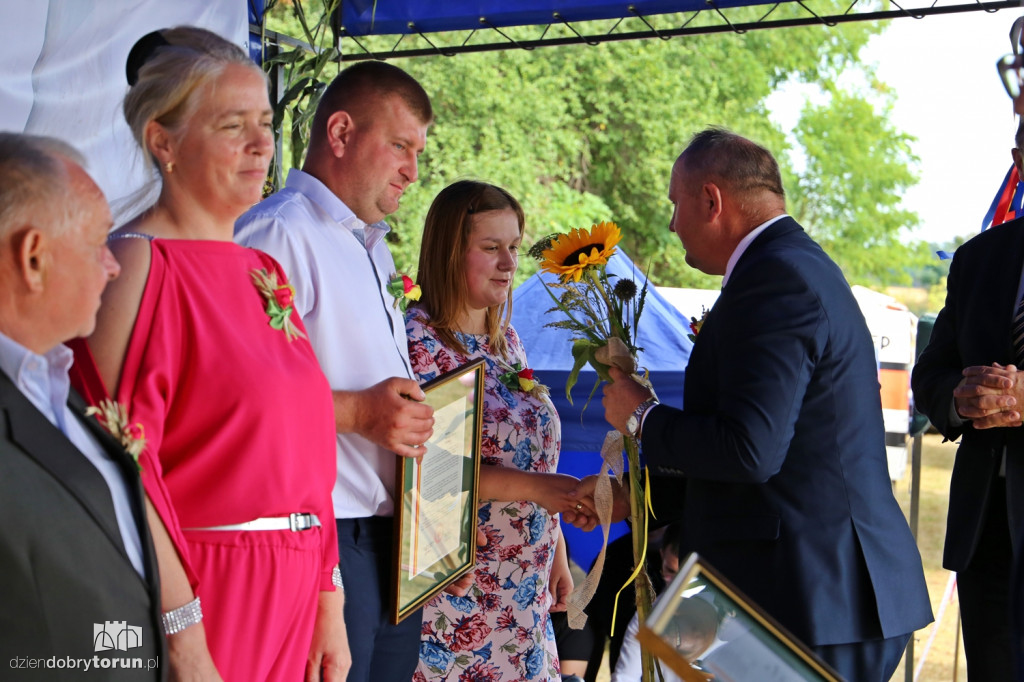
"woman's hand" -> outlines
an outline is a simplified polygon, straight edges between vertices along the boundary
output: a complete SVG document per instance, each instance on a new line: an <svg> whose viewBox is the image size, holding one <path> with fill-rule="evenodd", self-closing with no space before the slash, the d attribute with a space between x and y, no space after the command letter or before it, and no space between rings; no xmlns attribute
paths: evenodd
<svg viewBox="0 0 1024 682"><path fill-rule="evenodd" d="M555 555L549 579L550 589L552 597L552 603L549 612L561 612L567 610L567 600L574 587L573 579L568 564L567 551L563 534L559 533L558 543L556 547Z"/></svg>
<svg viewBox="0 0 1024 682"><path fill-rule="evenodd" d="M306 672L306 682L344 682L352 663L344 617L344 591L340 589L332 592L326 591L320 592L317 612L312 642L307 661Z"/></svg>
<svg viewBox="0 0 1024 682"><path fill-rule="evenodd" d="M217 670L209 652L202 623L198 623L167 637L168 651L168 681L173 682L223 682Z"/></svg>

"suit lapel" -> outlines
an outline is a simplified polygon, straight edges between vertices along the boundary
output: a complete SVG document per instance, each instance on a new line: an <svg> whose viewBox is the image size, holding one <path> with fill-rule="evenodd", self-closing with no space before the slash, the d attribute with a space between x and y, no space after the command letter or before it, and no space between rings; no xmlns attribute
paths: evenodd
<svg viewBox="0 0 1024 682"><path fill-rule="evenodd" d="M28 400L5 374L0 371L0 403L8 416L10 437L12 441L45 469L73 495L127 559L117 522L110 491L101 474L75 446Z"/></svg>
<svg viewBox="0 0 1024 682"><path fill-rule="evenodd" d="M144 499L145 494L142 486L137 463L118 441L92 416L85 416L87 405L82 397L73 389L69 393L68 405L79 421L83 423L114 462L118 464L127 487L133 516L141 538L146 575L150 577L149 584L152 589L159 584L155 578L158 574L155 552L152 548ZM156 603L160 603L158 589L153 595Z"/></svg>
<svg viewBox="0 0 1024 682"><path fill-rule="evenodd" d="M1003 336L1006 342L1007 356L1013 363L1015 355L1012 342L1011 333L1012 321L1017 304L1017 293L1021 275L1021 270L1017 268L1002 268L1000 280L995 298L999 319L1006 321L1002 326L1005 330ZM1012 228L1012 242L1013 258L1008 262L1017 263L1024 263L1024 226L1018 225Z"/></svg>

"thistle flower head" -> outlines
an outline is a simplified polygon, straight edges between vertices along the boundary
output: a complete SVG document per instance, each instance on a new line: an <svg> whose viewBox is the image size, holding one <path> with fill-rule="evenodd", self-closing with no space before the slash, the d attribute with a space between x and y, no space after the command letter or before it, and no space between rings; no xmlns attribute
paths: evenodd
<svg viewBox="0 0 1024 682"><path fill-rule="evenodd" d="M619 279L614 286L613 291L615 296L624 301L632 300L636 295L638 290L635 282L631 279Z"/></svg>
<svg viewBox="0 0 1024 682"><path fill-rule="evenodd" d="M540 238L529 248L527 252L529 256L539 261L543 260L543 252L551 248L552 241L559 235L553 233Z"/></svg>

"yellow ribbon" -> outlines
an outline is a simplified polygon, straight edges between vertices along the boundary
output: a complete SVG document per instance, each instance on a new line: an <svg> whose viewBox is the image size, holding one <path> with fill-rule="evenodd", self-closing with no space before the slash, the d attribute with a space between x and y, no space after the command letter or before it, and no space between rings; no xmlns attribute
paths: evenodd
<svg viewBox="0 0 1024 682"><path fill-rule="evenodd" d="M624 590L636 580L640 573L641 569L646 563L646 552L648 544L647 540L648 536L648 515L644 515L644 538L643 549L640 560L632 573L622 587L617 591L614 603L610 629L609 632L615 632L615 623L617 615L618 600ZM648 510L650 517L654 517L651 500L649 472L645 466L644 470L645 476L644 506Z"/></svg>

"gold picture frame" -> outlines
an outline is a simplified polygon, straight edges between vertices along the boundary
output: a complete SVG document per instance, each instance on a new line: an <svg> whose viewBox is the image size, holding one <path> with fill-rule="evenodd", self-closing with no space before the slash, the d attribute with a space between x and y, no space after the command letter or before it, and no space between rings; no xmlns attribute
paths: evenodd
<svg viewBox="0 0 1024 682"><path fill-rule="evenodd" d="M396 473L396 512L394 518L394 593L392 623L398 623L472 568L475 564L479 473L482 442L482 418L485 364L481 358L429 381L421 386L426 395L425 403L434 407L434 433L426 445L426 454L419 458L401 457Z"/></svg>
<svg viewBox="0 0 1024 682"><path fill-rule="evenodd" d="M686 682L706 682L710 680L733 680L740 682L844 682L837 673L715 570L701 557L692 552L687 558L673 581L658 598L649 617L639 624L637 640Z"/></svg>

